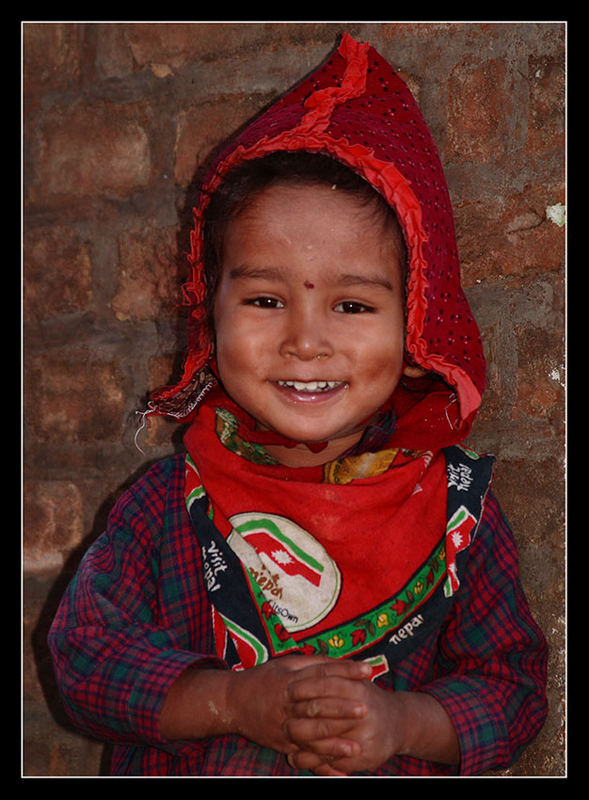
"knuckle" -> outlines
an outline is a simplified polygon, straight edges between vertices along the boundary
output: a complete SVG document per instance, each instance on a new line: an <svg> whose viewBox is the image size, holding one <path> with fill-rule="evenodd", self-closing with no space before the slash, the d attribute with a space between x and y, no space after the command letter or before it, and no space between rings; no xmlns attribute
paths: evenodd
<svg viewBox="0 0 589 800"><path fill-rule="evenodd" d="M321 705L318 699L312 699L307 703L306 712L306 716L313 718L317 716L321 713Z"/></svg>
<svg viewBox="0 0 589 800"><path fill-rule="evenodd" d="M322 739L330 737L331 733L331 728L330 724L328 720L320 720L318 723L317 730L318 738Z"/></svg>

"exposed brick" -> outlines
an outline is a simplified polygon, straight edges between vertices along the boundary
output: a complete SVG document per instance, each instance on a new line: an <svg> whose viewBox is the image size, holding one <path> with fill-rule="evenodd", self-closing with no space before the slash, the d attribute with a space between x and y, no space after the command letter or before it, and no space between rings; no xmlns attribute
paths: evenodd
<svg viewBox="0 0 589 800"><path fill-rule="evenodd" d="M523 552L530 553L536 552L536 562L528 567L524 561L522 568L526 586L529 591L542 594L558 583L560 590L564 588L562 572L563 565L558 553L563 548L562 527L564 521L563 508L562 459L552 457L531 461L518 459L502 461L494 479L494 488L500 498L515 533L519 549ZM554 558L541 558L542 543L548 546L548 551Z"/></svg>
<svg viewBox="0 0 589 800"><path fill-rule="evenodd" d="M456 65L449 76L448 91L449 98L447 124L448 151L447 156L451 161L465 162L472 161L485 162L496 157L497 152L502 152L508 143L509 121L513 108L513 101L507 84L505 63L497 59L480 62L470 58Z"/></svg>
<svg viewBox="0 0 589 800"><path fill-rule="evenodd" d="M529 151L538 152L545 149L563 152L564 148L565 126L565 74L561 64L561 60L549 56L532 54L529 58L529 72L530 94L527 147Z"/></svg>
<svg viewBox="0 0 589 800"><path fill-rule="evenodd" d="M541 328L528 326L518 333L518 374L517 407L513 412L518 415L529 415L545 420L552 420L558 411L562 417L564 374L563 362L564 358L562 336Z"/></svg>
<svg viewBox="0 0 589 800"><path fill-rule="evenodd" d="M149 138L139 109L132 106L117 106L105 103L97 103L88 106L64 107L47 115L37 135L40 141L38 151L37 178L31 189L31 199L38 201L42 197L46 200L53 196L74 198L101 195L124 196L147 185L151 177L151 162Z"/></svg>
<svg viewBox="0 0 589 800"><path fill-rule="evenodd" d="M73 228L61 225L30 229L25 232L24 247L24 288L23 293L25 320L42 319L65 313L84 310L92 300L92 284L91 265L88 247Z"/></svg>
<svg viewBox="0 0 589 800"><path fill-rule="evenodd" d="M160 354L149 359L148 366L148 379L150 388L154 390L174 379L171 376L175 369L176 356L168 354Z"/></svg>
<svg viewBox="0 0 589 800"><path fill-rule="evenodd" d="M48 90L63 89L78 82L80 75L80 27L74 24L64 23L49 23L36 22L23 24L22 38L23 42L23 78L27 93Z"/></svg>
<svg viewBox="0 0 589 800"><path fill-rule="evenodd" d="M124 26L107 23L99 23L91 27L95 41L96 55L96 71L103 78L116 78L120 79L133 74L135 67L132 51L126 39Z"/></svg>
<svg viewBox="0 0 589 800"><path fill-rule="evenodd" d="M73 482L55 481L34 481L24 483L24 530L23 545L25 570L32 572L50 571L63 566L64 557L83 540L83 503L80 490Z"/></svg>
<svg viewBox="0 0 589 800"><path fill-rule="evenodd" d="M181 112L178 121L175 155L175 178L177 183L186 187L193 179L196 171L210 155L212 148L260 111L259 99L244 96L225 99L212 104L195 105Z"/></svg>
<svg viewBox="0 0 589 800"><path fill-rule="evenodd" d="M124 25L124 32L136 62L140 66L168 65L174 70L190 64L199 58L224 57L241 47L268 40L264 36L264 26L255 24L245 25L237 23L205 24L170 23L164 24L143 23Z"/></svg>
<svg viewBox="0 0 589 800"><path fill-rule="evenodd" d="M122 377L116 364L111 361L101 361L87 353L67 354L63 353L34 356L27 363L25 410L25 421L29 430L40 440L59 443L95 441L117 438L120 434L125 397Z"/></svg>
<svg viewBox="0 0 589 800"><path fill-rule="evenodd" d="M505 196L499 195L459 206L455 209L458 245L465 285L471 285L477 281L515 275L520 276L531 270L556 271L563 267L565 236L565 228L557 225L547 217L547 208L561 201L564 189L558 184L552 188L541 184L527 187L522 193Z"/></svg>
<svg viewBox="0 0 589 800"><path fill-rule="evenodd" d="M111 306L119 321L157 319L163 315L171 315L180 301L180 283L177 262L176 228L158 229L147 227L139 230L127 231L122 233L119 238L119 258L118 285Z"/></svg>

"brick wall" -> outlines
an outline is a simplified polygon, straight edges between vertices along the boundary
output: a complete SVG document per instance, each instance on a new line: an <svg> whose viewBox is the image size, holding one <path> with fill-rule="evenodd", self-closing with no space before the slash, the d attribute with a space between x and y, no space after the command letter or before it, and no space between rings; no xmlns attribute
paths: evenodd
<svg viewBox="0 0 589 800"><path fill-rule="evenodd" d="M48 626L68 579L87 545L100 533L114 498L152 462L179 447L176 426L157 420L141 439L142 455L133 440L146 393L177 373L183 326L176 308L185 267L187 209L192 178L213 147L327 56L343 26L327 23L185 24L26 23L23 27L25 216L24 255L25 384L24 591L24 775L93 775L103 772L104 747L75 733L65 720L55 690L45 642ZM564 25L552 23L531 24L353 23L347 29L359 39L370 41L400 70L414 92L438 142L454 202L465 285L485 338L489 367L489 389L471 440L474 446L498 455L496 491L514 528L520 552L522 579L535 613L550 641L550 717L541 735L507 775L562 775L564 771L563 383L564 209Z"/></svg>

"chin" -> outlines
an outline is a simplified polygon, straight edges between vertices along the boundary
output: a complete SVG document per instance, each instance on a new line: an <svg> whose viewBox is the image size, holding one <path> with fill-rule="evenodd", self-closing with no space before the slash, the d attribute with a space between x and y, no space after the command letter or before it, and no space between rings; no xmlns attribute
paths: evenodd
<svg viewBox="0 0 589 800"><path fill-rule="evenodd" d="M315 426L286 426L282 425L272 428L274 431L291 440L303 443L313 443L334 442L338 440L344 440L354 436L357 437L362 433L358 427L352 426L343 430L335 430L323 427L319 428Z"/></svg>

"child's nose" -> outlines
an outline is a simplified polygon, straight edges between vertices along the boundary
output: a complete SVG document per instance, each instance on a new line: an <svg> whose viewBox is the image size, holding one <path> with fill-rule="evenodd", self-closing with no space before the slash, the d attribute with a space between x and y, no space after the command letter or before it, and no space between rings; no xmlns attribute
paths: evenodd
<svg viewBox="0 0 589 800"><path fill-rule="evenodd" d="M295 357L301 360L311 360L317 358L325 358L333 355L333 346L330 340L325 323L318 315L297 312L290 315L280 346L280 354L286 357Z"/></svg>

